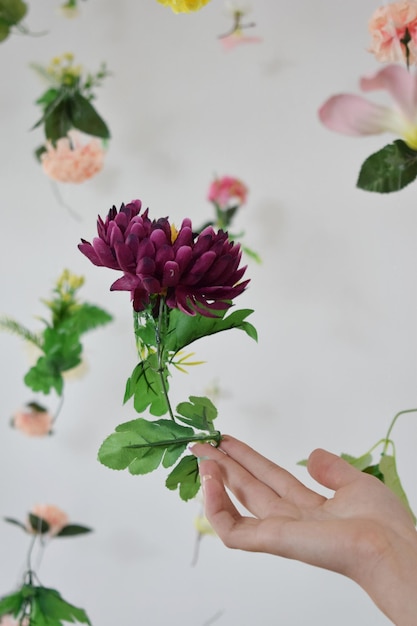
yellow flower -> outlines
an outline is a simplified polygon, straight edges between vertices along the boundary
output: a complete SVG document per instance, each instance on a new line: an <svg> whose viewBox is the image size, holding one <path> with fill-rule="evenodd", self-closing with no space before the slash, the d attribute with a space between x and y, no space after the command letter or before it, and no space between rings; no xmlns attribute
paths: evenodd
<svg viewBox="0 0 417 626"><path fill-rule="evenodd" d="M186 13L199 10L207 4L211 0L156 0L165 6L170 6L172 10L176 13Z"/></svg>

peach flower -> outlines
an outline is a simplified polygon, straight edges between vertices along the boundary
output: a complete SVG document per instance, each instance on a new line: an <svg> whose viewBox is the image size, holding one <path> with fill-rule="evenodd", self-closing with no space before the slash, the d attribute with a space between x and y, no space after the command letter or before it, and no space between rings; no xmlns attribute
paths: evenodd
<svg viewBox="0 0 417 626"><path fill-rule="evenodd" d="M49 526L48 534L52 536L58 534L67 524L68 526L69 519L66 513L54 505L38 504L33 507L30 512L31 513L36 516L47 522ZM27 524L31 532L34 532L29 523Z"/></svg>
<svg viewBox="0 0 417 626"><path fill-rule="evenodd" d="M401 0L378 8L370 19L368 27L372 39L369 51L373 53L378 61L391 63L394 62L401 62L405 60L410 64L415 64L417 61L417 2L414 0ZM408 50L408 60L407 57L407 48Z"/></svg>
<svg viewBox="0 0 417 626"><path fill-rule="evenodd" d="M16 412L13 416L11 422L12 426L28 436L35 437L40 437L51 434L52 429L53 417L47 410L35 404L28 404L25 409Z"/></svg>
<svg viewBox="0 0 417 626"><path fill-rule="evenodd" d="M97 174L103 168L105 151L101 141L96 138L91 138L88 142L83 144L81 140L81 135L75 131L70 131L67 137L60 138L54 147L51 142L46 142L46 151L41 154L41 162L44 172L51 178L59 182L81 183Z"/></svg>

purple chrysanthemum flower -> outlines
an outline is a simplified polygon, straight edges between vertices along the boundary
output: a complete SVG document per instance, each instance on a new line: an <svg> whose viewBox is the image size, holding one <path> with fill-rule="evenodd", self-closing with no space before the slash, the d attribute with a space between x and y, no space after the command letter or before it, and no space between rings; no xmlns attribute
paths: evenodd
<svg viewBox="0 0 417 626"><path fill-rule="evenodd" d="M166 218L150 221L147 209L140 215L141 201L135 200L126 205L122 204L119 213L113 205L104 221L98 216L97 228L98 235L91 244L83 239L78 249L94 264L122 271L124 275L112 284L111 290L131 291L134 309L139 312L162 296L170 308L177 308L191 316L197 312L206 316L212 316L212 311L223 310L230 306L230 301L243 292L250 280L240 282L247 266L239 268L242 253L240 245L229 240L227 233L221 230L216 233L212 227L206 227L197 237L193 234L191 222L188 218L183 220L181 227L178 231Z"/></svg>

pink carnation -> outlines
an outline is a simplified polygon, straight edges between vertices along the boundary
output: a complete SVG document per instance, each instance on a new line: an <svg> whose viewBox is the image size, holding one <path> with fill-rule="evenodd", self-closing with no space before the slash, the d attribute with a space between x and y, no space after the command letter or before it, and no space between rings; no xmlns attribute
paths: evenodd
<svg viewBox="0 0 417 626"><path fill-rule="evenodd" d="M414 65L417 61L417 2L414 0L402 0L378 8L373 15L369 23L369 29L372 39L369 51L373 53L378 61L391 63L407 60L407 48L408 50L408 62ZM406 46L407 37L410 39Z"/></svg>
<svg viewBox="0 0 417 626"><path fill-rule="evenodd" d="M211 184L208 191L208 200L217 204L222 209L226 209L230 206L244 204L247 199L248 189L244 183L238 179L229 176L225 176L219 179L215 179Z"/></svg>
<svg viewBox="0 0 417 626"><path fill-rule="evenodd" d="M57 142L55 147L48 141L46 145L46 151L41 154L41 161L44 172L51 178L59 182L81 183L97 174L102 169L104 162L104 156L105 152L101 141L95 138L90 139L87 143L82 144L79 133L70 130L67 137L60 138Z"/></svg>
<svg viewBox="0 0 417 626"><path fill-rule="evenodd" d="M67 514L57 507L53 505L44 505L40 504L33 507L30 512L31 513L48 523L49 527L48 535L56 535L68 524L69 520ZM28 526L33 533L34 531L28 522Z"/></svg>
<svg viewBox="0 0 417 626"><path fill-rule="evenodd" d="M52 429L53 418L50 413L35 405L29 405L23 410L17 411L13 416L11 422L12 426L29 436L36 437L41 437L50 434Z"/></svg>

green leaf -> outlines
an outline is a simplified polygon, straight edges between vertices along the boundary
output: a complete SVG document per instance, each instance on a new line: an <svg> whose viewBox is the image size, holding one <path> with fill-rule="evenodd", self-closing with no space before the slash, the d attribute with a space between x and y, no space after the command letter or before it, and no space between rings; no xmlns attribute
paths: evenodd
<svg viewBox="0 0 417 626"><path fill-rule="evenodd" d="M84 303L79 305L76 309L72 310L71 315L72 324L80 335L96 328L99 326L104 325L112 321L113 317L104 310L97 306L88 303Z"/></svg>
<svg viewBox="0 0 417 626"><path fill-rule="evenodd" d="M158 468L161 463L166 467L172 465L184 451L194 433L193 429L177 424L171 420L160 420L152 422L142 418L138 418L129 422L121 424L116 428L116 432L109 436L103 443L99 450L98 457L101 463L112 469L120 470L128 468L129 472L133 474L146 474Z"/></svg>
<svg viewBox="0 0 417 626"><path fill-rule="evenodd" d="M0 18L0 42L4 41L10 34L10 27L9 25L4 19Z"/></svg>
<svg viewBox="0 0 417 626"><path fill-rule="evenodd" d="M61 92L58 89L54 88L50 88L42 94L35 102L36 104L40 105L46 109L46 108L54 102L57 98L61 96Z"/></svg>
<svg viewBox="0 0 417 626"><path fill-rule="evenodd" d="M176 409L179 414L177 417L181 421L197 429L212 431L212 421L216 418L218 413L216 408L209 398L205 397L190 396L189 398L190 402L183 402L177 405Z"/></svg>
<svg viewBox="0 0 417 626"><path fill-rule="evenodd" d="M371 475L377 477L381 482L385 482L384 481L383 475L380 470L379 464L374 464L367 467L366 467L362 470L363 472Z"/></svg>
<svg viewBox="0 0 417 626"><path fill-rule="evenodd" d="M365 190L382 193L386 193L398 191L414 181L417 176L417 151L411 150L403 140L397 140L386 146L366 159L361 168L357 183L357 187Z"/></svg>
<svg viewBox="0 0 417 626"><path fill-rule="evenodd" d="M372 453L367 453L359 457L355 457L344 453L341 453L341 458L345 460L351 465L363 472L372 462Z"/></svg>
<svg viewBox="0 0 417 626"><path fill-rule="evenodd" d="M240 329L247 333L253 339L257 340L257 332L253 325L245 321L248 316L253 313L253 310L247 309L237 310L225 317L225 311L218 312L218 317L208 317L198 314L191 316L183 313L177 309L172 309L169 315L169 324L166 339L166 349L171 352L175 353L200 338L234 328Z"/></svg>
<svg viewBox="0 0 417 626"><path fill-rule="evenodd" d="M31 626L63 626L62 622L68 622L72 623L76 622L90 625L91 623L85 611L65 601L57 590L40 587L35 587L36 595L32 604L31 621Z"/></svg>
<svg viewBox="0 0 417 626"><path fill-rule="evenodd" d="M85 133L105 139L110 139L110 134L109 130L103 119L98 114L95 109L87 99L77 92L71 99L69 104L70 118L74 127Z"/></svg>
<svg viewBox="0 0 417 626"><path fill-rule="evenodd" d="M18 614L25 600L22 591L18 591L11 594L4 596L0 599L0 617L7 614L12 614L15 618Z"/></svg>
<svg viewBox="0 0 417 626"><path fill-rule="evenodd" d="M134 404L135 410L139 413L144 412L148 407L151 414L155 416L160 416L166 414L168 410L163 384L161 378L161 374L158 370L157 354L150 354L148 358L141 362L135 367L131 376L127 381L124 399L125 403L130 397L134 396ZM168 370L165 369L162 374L164 379L167 392L169 388L168 379Z"/></svg>
<svg viewBox="0 0 417 626"><path fill-rule="evenodd" d="M42 518L31 513L29 513L28 517L32 529L35 533L40 534L45 534L50 530L50 526L48 522Z"/></svg>
<svg viewBox="0 0 417 626"><path fill-rule="evenodd" d="M24 378L25 384L35 392L39 391L45 394L50 394L51 389L55 389L56 393L61 397L63 390L63 379L59 371L45 356L39 358L35 366L32 367L27 373Z"/></svg>
<svg viewBox="0 0 417 626"><path fill-rule="evenodd" d="M4 520L5 521L12 524L19 526L20 528L26 532L28 532L26 525L21 522L20 521L13 518L5 517Z"/></svg>
<svg viewBox="0 0 417 626"><path fill-rule="evenodd" d="M402 486L398 473L394 456L382 455L379 465L380 470L383 476L383 481L399 498L412 517L415 525L417 520L415 515L411 509L405 492Z"/></svg>
<svg viewBox="0 0 417 626"><path fill-rule="evenodd" d="M26 14L28 9L27 4L21 0L0 0L0 19L4 20L5 22L11 26L16 24L21 21Z"/></svg>
<svg viewBox="0 0 417 626"><path fill-rule="evenodd" d="M171 490L175 490L179 487L180 498L186 501L194 497L198 493L200 486L200 481L197 458L193 455L184 456L166 479L166 487Z"/></svg>
<svg viewBox="0 0 417 626"><path fill-rule="evenodd" d="M72 127L71 119L69 113L69 98L62 98L64 99L57 98L52 104L47 107L43 118L44 124L45 135L54 145L58 139L66 136Z"/></svg>
<svg viewBox="0 0 417 626"><path fill-rule="evenodd" d="M92 532L92 529L88 527L76 524L68 524L62 528L60 532L55 535L55 537L66 537L89 533Z"/></svg>

